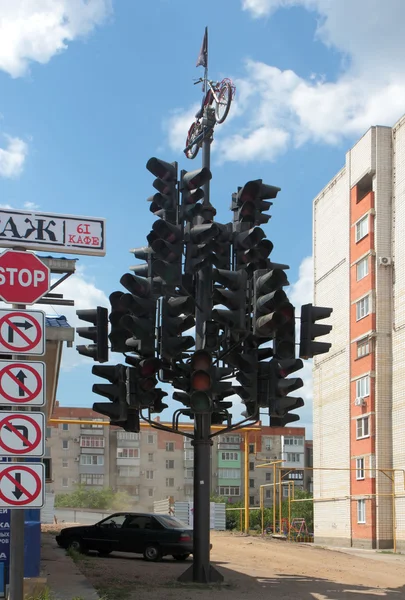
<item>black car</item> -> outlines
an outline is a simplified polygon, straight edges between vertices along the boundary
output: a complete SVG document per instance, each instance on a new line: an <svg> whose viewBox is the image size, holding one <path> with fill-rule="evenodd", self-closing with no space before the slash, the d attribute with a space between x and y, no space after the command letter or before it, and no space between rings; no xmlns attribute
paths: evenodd
<svg viewBox="0 0 405 600"><path fill-rule="evenodd" d="M89 525L65 528L55 537L59 546L66 549L71 548L81 552L86 552L90 550L98 551L102 555L107 555L115 551L137 553L142 554L147 561L155 561L160 560L162 556L171 555L177 560L186 560L193 551L193 532L183 523L168 514L126 513L116 513L93 525Z"/></svg>

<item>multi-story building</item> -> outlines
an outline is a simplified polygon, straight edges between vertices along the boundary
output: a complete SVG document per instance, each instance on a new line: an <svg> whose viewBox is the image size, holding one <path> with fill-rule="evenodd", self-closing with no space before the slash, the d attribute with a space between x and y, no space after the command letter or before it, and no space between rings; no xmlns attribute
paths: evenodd
<svg viewBox="0 0 405 600"><path fill-rule="evenodd" d="M405 548L405 501L402 472L392 470L402 470L405 463L404 425L405 421L404 383L405 375L405 198L405 117L393 127L372 127L346 155L345 166L314 200L314 274L315 304L334 308L330 319L333 329L327 340L333 344L330 352L317 358L314 365L314 455L315 541L340 545L391 548L396 540L397 548Z"/></svg>
<svg viewBox="0 0 405 600"><path fill-rule="evenodd" d="M48 488L58 494L71 492L76 484L82 484L92 488L110 487L115 490L126 491L141 510L152 510L154 501L172 496L175 500L193 500L193 468L194 450L189 438L150 427L143 428L139 434L126 432L119 428L103 425L61 423L48 428L47 435L47 455L51 461L51 483ZM303 485L304 449L305 428L278 428L262 427L261 431L249 433L255 440L249 444L249 502L251 506L260 504L260 485L272 484L273 468L255 469L259 463L283 460L282 481L293 479L300 489ZM244 435L236 431L215 437L211 453L212 493L240 502L244 492L245 446ZM87 408L68 408L57 406L53 418L88 421L101 420L98 414ZM272 503L273 494L266 486L264 497L267 505Z"/></svg>

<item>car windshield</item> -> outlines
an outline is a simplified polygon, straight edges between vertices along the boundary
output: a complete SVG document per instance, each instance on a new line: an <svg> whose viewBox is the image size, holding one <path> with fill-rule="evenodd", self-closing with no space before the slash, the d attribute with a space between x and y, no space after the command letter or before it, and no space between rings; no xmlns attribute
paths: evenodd
<svg viewBox="0 0 405 600"><path fill-rule="evenodd" d="M159 515L159 520L165 527L173 529L189 529L188 525L175 518L168 515Z"/></svg>

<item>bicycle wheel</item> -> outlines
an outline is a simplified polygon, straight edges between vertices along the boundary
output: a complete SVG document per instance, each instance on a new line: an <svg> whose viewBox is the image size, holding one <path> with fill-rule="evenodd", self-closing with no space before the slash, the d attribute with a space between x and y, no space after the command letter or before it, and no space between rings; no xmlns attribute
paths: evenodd
<svg viewBox="0 0 405 600"><path fill-rule="evenodd" d="M215 106L215 110L216 122L219 124L223 123L228 115L232 100L232 88L228 82L224 82L221 86L218 96L218 102Z"/></svg>
<svg viewBox="0 0 405 600"><path fill-rule="evenodd" d="M193 140L196 138L199 133L199 127L195 121L191 126L188 133L186 143L186 149L191 143L192 145L185 151L186 157L190 159L193 159L198 155L199 147L198 143L192 144Z"/></svg>

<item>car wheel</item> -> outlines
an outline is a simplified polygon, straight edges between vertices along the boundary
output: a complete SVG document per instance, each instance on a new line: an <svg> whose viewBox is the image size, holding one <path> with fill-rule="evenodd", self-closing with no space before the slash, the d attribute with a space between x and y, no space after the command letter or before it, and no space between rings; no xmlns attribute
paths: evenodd
<svg viewBox="0 0 405 600"><path fill-rule="evenodd" d="M178 561L184 561L188 559L190 555L191 554L177 554L173 555L173 558Z"/></svg>
<svg viewBox="0 0 405 600"><path fill-rule="evenodd" d="M150 561L157 561L161 559L162 555L162 554L161 550L157 544L151 544L147 546L146 547L143 553L145 560Z"/></svg>
<svg viewBox="0 0 405 600"><path fill-rule="evenodd" d="M67 548L74 551L81 553L85 553L85 549L82 541L78 538L73 538L68 541Z"/></svg>

